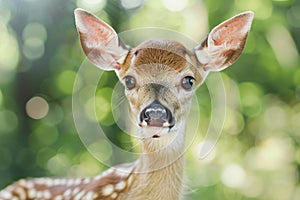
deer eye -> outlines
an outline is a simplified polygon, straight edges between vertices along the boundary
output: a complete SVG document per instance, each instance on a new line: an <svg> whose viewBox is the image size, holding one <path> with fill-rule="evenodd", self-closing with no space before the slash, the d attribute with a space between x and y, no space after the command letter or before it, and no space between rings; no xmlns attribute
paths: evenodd
<svg viewBox="0 0 300 200"><path fill-rule="evenodd" d="M181 84L184 89L188 91L191 90L195 80L194 78L190 76L187 76L183 78Z"/></svg>
<svg viewBox="0 0 300 200"><path fill-rule="evenodd" d="M126 89L130 90L135 88L136 86L136 79L134 77L130 76L127 76L124 78L125 82Z"/></svg>

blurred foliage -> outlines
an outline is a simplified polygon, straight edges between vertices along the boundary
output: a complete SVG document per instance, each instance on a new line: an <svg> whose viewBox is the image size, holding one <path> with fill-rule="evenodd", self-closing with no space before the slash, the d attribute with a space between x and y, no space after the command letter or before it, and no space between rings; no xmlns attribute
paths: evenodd
<svg viewBox="0 0 300 200"><path fill-rule="evenodd" d="M187 199L220 199L295 200L300 199L299 172L300 166L300 64L299 58L300 36L300 0L202 0L159 1L127 0L79 0L75 1L45 0L0 0L0 189L21 177L52 176L94 176L106 168L88 153L77 135L72 116L72 97L73 85L78 68L85 58L80 48L74 24L73 11L76 7L81 7L95 13L109 23L119 32L139 27L155 26L173 29L185 34L198 42L213 27L224 20L240 12L251 10L255 12L255 18L244 53L233 66L221 73L227 93L227 115L223 132L214 150L203 161L198 158L198 147L201 140L194 143L187 153L187 176L188 180ZM198 92L201 110L201 122L199 130L202 140L210 118L210 98L204 85ZM100 87L106 87L96 93L102 105L109 104L111 91L117 80L113 73L107 72ZM120 132L117 127L111 120L111 114L106 114L104 118L99 119L110 132ZM110 138L114 143L123 146L128 145L128 137L119 137L117 133ZM103 107L99 106L100 112L107 112Z"/></svg>

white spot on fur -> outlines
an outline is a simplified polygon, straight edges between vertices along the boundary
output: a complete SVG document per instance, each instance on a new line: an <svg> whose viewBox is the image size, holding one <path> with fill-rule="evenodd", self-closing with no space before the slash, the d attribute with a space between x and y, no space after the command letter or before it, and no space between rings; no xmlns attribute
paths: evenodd
<svg viewBox="0 0 300 200"><path fill-rule="evenodd" d="M51 194L49 190L44 190L43 193L43 197L47 199L50 199L51 198Z"/></svg>
<svg viewBox="0 0 300 200"><path fill-rule="evenodd" d="M48 187L52 187L53 185L53 181L51 179L47 179L45 182L45 185Z"/></svg>
<svg viewBox="0 0 300 200"><path fill-rule="evenodd" d="M68 189L64 192L63 196L65 197L69 197L71 195L72 191L72 189Z"/></svg>
<svg viewBox="0 0 300 200"><path fill-rule="evenodd" d="M67 179L61 179L60 185L61 184L62 185L66 185L67 181Z"/></svg>
<svg viewBox="0 0 300 200"><path fill-rule="evenodd" d="M37 191L33 188L31 189L29 189L28 192L28 197L31 198L35 198L36 196Z"/></svg>
<svg viewBox="0 0 300 200"><path fill-rule="evenodd" d="M2 197L6 199L11 199L12 198L12 194L10 192L6 191L2 191L1 193L0 191L0 197Z"/></svg>
<svg viewBox="0 0 300 200"><path fill-rule="evenodd" d="M26 197L26 193L24 189L20 187L17 187L15 190L15 192L19 195L20 199L25 199Z"/></svg>
<svg viewBox="0 0 300 200"><path fill-rule="evenodd" d="M60 179L54 179L53 184L53 185L57 186L62 184L61 183Z"/></svg>
<svg viewBox="0 0 300 200"><path fill-rule="evenodd" d="M91 182L91 178L85 178L82 182L83 184L87 184Z"/></svg>
<svg viewBox="0 0 300 200"><path fill-rule="evenodd" d="M54 200L63 200L63 197L60 195L59 195L55 197Z"/></svg>
<svg viewBox="0 0 300 200"><path fill-rule="evenodd" d="M43 192L41 191L37 191L36 195L37 199L42 199L43 197Z"/></svg>
<svg viewBox="0 0 300 200"><path fill-rule="evenodd" d="M70 180L67 180L66 184L67 186L71 186L74 185L74 180L72 179L68 179Z"/></svg>
<svg viewBox="0 0 300 200"><path fill-rule="evenodd" d="M79 179L75 179L74 184L77 185L81 184L82 180L78 178Z"/></svg>
<svg viewBox="0 0 300 200"><path fill-rule="evenodd" d="M80 190L81 189L77 187L73 189L72 194L72 195L76 195Z"/></svg>
<svg viewBox="0 0 300 200"><path fill-rule="evenodd" d="M102 194L105 196L111 195L114 190L114 189L113 185L109 184L105 186L102 188Z"/></svg>
<svg viewBox="0 0 300 200"><path fill-rule="evenodd" d="M19 184L19 185L23 187L27 187L27 181L23 179L22 179L18 182Z"/></svg>
<svg viewBox="0 0 300 200"><path fill-rule="evenodd" d="M115 189L121 191L119 190L123 190L126 186L126 182L124 181L122 181L120 182L115 185Z"/></svg>
<svg viewBox="0 0 300 200"><path fill-rule="evenodd" d="M113 194L112 192L111 198L115 199L118 195L115 191Z"/></svg>
<svg viewBox="0 0 300 200"><path fill-rule="evenodd" d="M83 199L90 200L91 200L97 197L97 194L91 191L89 191L84 197Z"/></svg>
<svg viewBox="0 0 300 200"><path fill-rule="evenodd" d="M27 181L26 184L26 188L29 189L34 188L34 183L31 181Z"/></svg>
<svg viewBox="0 0 300 200"><path fill-rule="evenodd" d="M74 200L81 200L84 195L86 192L87 191L82 190L75 196Z"/></svg>
<svg viewBox="0 0 300 200"><path fill-rule="evenodd" d="M95 180L99 180L103 177L102 174L97 176L93 179Z"/></svg>

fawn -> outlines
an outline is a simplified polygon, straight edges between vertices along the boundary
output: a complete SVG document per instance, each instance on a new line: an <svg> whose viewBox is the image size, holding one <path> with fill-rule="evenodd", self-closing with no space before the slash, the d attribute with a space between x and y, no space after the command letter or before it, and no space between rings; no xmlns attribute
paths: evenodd
<svg viewBox="0 0 300 200"><path fill-rule="evenodd" d="M235 62L242 52L250 29L254 14L250 11L239 14L215 27L200 44L193 49L188 49L178 42L169 40L148 40L134 48L130 48L121 41L114 29L97 17L81 9L75 9L75 19L83 51L92 63L103 70L114 70L125 87L125 94L129 102L131 110L135 117L139 135L142 143L142 154L136 162L113 167L98 176L91 178L45 178L23 179L8 187L0 192L0 200L7 200L52 199L56 200L71 199L123 199L142 200L146 199L165 200L183 199L184 160L183 156L185 131L192 97L199 86L203 83L209 72L221 71Z"/></svg>

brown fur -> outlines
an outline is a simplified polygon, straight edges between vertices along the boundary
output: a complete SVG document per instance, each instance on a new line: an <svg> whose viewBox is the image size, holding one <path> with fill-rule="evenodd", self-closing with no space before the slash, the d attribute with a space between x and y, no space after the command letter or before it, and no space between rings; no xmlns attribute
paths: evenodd
<svg viewBox="0 0 300 200"><path fill-rule="evenodd" d="M140 68L143 70L148 70L144 67L155 64L160 64L171 68L179 72L183 70L187 63L185 56L187 54L186 49L183 45L175 41L167 40L149 40L143 43L142 43L135 48L130 51L124 62L121 67L121 71L120 74L121 76L125 74L129 67ZM133 58L134 62L132 63Z"/></svg>

